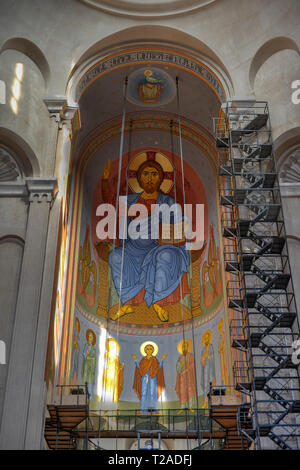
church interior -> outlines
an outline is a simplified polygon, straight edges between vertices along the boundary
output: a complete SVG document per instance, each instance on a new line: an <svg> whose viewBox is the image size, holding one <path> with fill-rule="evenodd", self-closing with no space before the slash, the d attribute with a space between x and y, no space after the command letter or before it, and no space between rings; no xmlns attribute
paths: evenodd
<svg viewBox="0 0 300 470"><path fill-rule="evenodd" d="M298 0L189 0L128 0L65 0L1 2L0 61L0 450L157 450L166 451L223 450L300 450L300 266L300 221L298 208L300 193L300 5Z"/></svg>

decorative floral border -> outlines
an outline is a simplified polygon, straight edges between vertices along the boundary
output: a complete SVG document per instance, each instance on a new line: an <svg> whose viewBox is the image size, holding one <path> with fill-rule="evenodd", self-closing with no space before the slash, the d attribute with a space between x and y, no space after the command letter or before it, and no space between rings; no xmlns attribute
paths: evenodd
<svg viewBox="0 0 300 470"><path fill-rule="evenodd" d="M183 327L186 332L199 327L209 322L218 316L224 308L223 302L221 302L217 309L203 317L199 316L193 319L193 322L189 319L182 322L178 322L173 324L175 326L169 327L168 324L155 325L150 328L149 325L137 325L128 323L122 324L118 324L117 322L109 321L109 332L117 332L121 334L140 336L159 336L177 334L181 332ZM76 299L76 309L85 319L101 328L107 328L108 320L102 317L98 317L85 311Z"/></svg>

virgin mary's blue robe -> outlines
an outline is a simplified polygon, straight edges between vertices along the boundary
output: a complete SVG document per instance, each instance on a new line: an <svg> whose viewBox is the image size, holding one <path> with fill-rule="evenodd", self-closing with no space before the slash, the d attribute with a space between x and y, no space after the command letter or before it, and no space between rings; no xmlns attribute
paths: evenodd
<svg viewBox="0 0 300 470"><path fill-rule="evenodd" d="M176 290L182 278L184 272L187 272L189 263L189 255L184 246L176 246L169 244L159 245L157 238L151 238L151 215L147 218L149 233L149 239L140 238L136 239L128 238L123 242L124 246L116 247L109 253L109 264L111 268L114 285L123 305L132 299L144 288L145 292L144 299L149 307L153 304L167 297ZM171 197L160 192L156 201L156 205L167 204L169 207L175 204L175 200ZM141 194L135 193L128 196L127 205L131 206L138 203L139 198ZM159 215L159 222L163 221L161 212ZM127 221L127 227L131 220L128 216ZM171 217L171 223L174 222L174 217ZM121 277L121 270L123 264L123 272Z"/></svg>
<svg viewBox="0 0 300 470"><path fill-rule="evenodd" d="M150 410L157 409L158 407L158 395L159 397L158 389L157 376L151 377L150 368L145 374L141 376L141 391L140 406L140 410L146 412ZM162 359L159 364L159 369L162 369L164 360ZM136 359L135 361L137 369L139 369L139 364Z"/></svg>

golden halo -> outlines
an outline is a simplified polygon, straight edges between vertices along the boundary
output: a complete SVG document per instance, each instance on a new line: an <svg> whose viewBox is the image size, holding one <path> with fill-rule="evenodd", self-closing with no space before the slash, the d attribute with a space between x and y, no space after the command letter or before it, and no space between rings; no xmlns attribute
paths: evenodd
<svg viewBox="0 0 300 470"><path fill-rule="evenodd" d="M158 352L158 348L157 344L151 341L145 341L145 342L141 344L140 349L141 354L144 356L146 356L145 350L144 350L147 345L151 345L154 348L153 353L152 355L155 356Z"/></svg>
<svg viewBox="0 0 300 470"><path fill-rule="evenodd" d="M205 346L204 339L207 334L209 335L209 344L211 343L212 339L212 334L211 330L206 330L203 334L201 338L202 345Z"/></svg>
<svg viewBox="0 0 300 470"><path fill-rule="evenodd" d="M153 73L152 70L148 69L144 71L144 75L147 76L152 76Z"/></svg>
<svg viewBox="0 0 300 470"><path fill-rule="evenodd" d="M91 335L92 333L93 339L92 345L95 345L96 341L96 336L93 330L89 329L86 332L86 340L89 341L88 337L90 333Z"/></svg>
<svg viewBox="0 0 300 470"><path fill-rule="evenodd" d="M137 180L136 175L137 171L141 164L145 162L148 158L149 154L155 155L154 160L160 164L164 172L165 177L161 184L160 189L163 193L168 193L171 189L173 185L173 175L174 169L172 164L169 158L159 152L151 151L149 150L138 154L131 160L128 166L128 183L131 189L136 193L142 193L143 191Z"/></svg>
<svg viewBox="0 0 300 470"><path fill-rule="evenodd" d="M106 341L105 346L107 350L109 350L110 344L111 342L116 344L118 353L120 350L120 346L118 342L114 339L112 338L108 338Z"/></svg>
<svg viewBox="0 0 300 470"><path fill-rule="evenodd" d="M184 338L186 339L181 340L179 344L178 345L178 350L179 354L183 354L182 349L184 343L186 343L188 346L188 352L187 350L188 354L190 352L192 348L192 344L193 344L191 339L188 338Z"/></svg>

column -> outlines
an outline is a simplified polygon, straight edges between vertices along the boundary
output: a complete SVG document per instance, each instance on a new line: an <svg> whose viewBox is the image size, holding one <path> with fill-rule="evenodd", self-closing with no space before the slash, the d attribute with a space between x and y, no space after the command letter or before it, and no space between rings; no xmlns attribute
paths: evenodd
<svg viewBox="0 0 300 470"><path fill-rule="evenodd" d="M44 358L40 343L42 330L48 332L48 324L45 330L45 320L39 317L42 286L43 282L45 257L50 210L56 190L56 178L26 178L29 205L25 244L18 295L15 321L9 365L0 436L0 449L11 449L40 448L36 441L28 439L28 434L32 426L43 427L43 415L34 405L35 398L40 398L43 382L37 383L36 379L37 368L44 366ZM48 347L43 334L44 348ZM31 419L36 411L35 422ZM41 440L40 433L37 440Z"/></svg>

